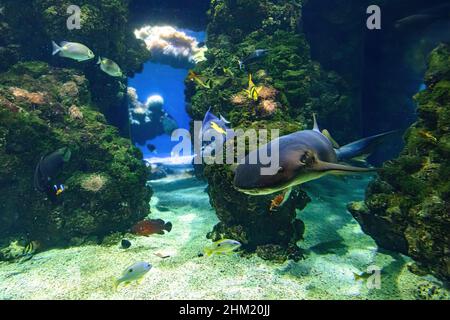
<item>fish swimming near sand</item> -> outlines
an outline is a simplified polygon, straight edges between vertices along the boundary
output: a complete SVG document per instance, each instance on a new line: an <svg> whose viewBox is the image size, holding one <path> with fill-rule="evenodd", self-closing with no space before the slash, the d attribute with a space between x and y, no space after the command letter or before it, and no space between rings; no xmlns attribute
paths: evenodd
<svg viewBox="0 0 450 320"><path fill-rule="evenodd" d="M233 254L237 249L241 247L242 244L238 241L230 239L221 239L204 248L204 254L207 256L211 256L217 254L222 254L226 255L229 254Z"/></svg>
<svg viewBox="0 0 450 320"><path fill-rule="evenodd" d="M22 252L22 255L32 255L36 253L39 249L41 245L40 244L38 241L29 241L25 246Z"/></svg>
<svg viewBox="0 0 450 320"><path fill-rule="evenodd" d="M105 58L99 57L97 64L100 65L100 69L109 75L113 77L121 77L124 75L123 74L119 66L113 61L107 58Z"/></svg>
<svg viewBox="0 0 450 320"><path fill-rule="evenodd" d="M34 186L36 190L43 192L47 192L49 188L49 183L52 179L56 177L62 169L64 164L70 160L71 156L71 152L69 148L65 147L56 151L41 158L36 166L34 176Z"/></svg>
<svg viewBox="0 0 450 320"><path fill-rule="evenodd" d="M132 282L136 282L140 283L146 274L151 270L152 266L150 263L146 262L139 262L132 265L125 269L125 270L119 278L114 282L114 287L116 291L120 284L128 285Z"/></svg>
<svg viewBox="0 0 450 320"><path fill-rule="evenodd" d="M385 139L397 131L388 132L362 139L335 149L329 139L320 132L314 115L314 130L304 130L280 137L250 152L235 171L234 186L237 190L250 195L265 195L284 190L321 177L328 174L357 173L364 173L376 171L378 169L351 166L338 163L370 152ZM277 145L279 152L278 156L279 164L278 168L273 168L275 172L271 174L266 172L262 173L262 169L268 169L272 164L261 163L260 155L272 154L272 149L276 150ZM250 159L256 159L256 163L251 163Z"/></svg>
<svg viewBox="0 0 450 320"><path fill-rule="evenodd" d="M248 65L255 63L261 60L267 56L269 51L270 50L264 49L257 49L249 55L242 60L238 60L239 66L239 67L241 70L245 70Z"/></svg>
<svg viewBox="0 0 450 320"><path fill-rule="evenodd" d="M132 227L132 233L143 236L148 236L153 234L157 234L164 235L165 233L164 231L170 232L172 229L172 224L171 222L167 222L167 224L164 220L160 219L152 219L148 220L144 220L139 222Z"/></svg>
<svg viewBox="0 0 450 320"><path fill-rule="evenodd" d="M369 279L370 277L374 275L374 273L366 272L360 273L360 274L353 272L353 274L355 281L365 281Z"/></svg>
<svg viewBox="0 0 450 320"><path fill-rule="evenodd" d="M59 54L60 57L70 58L79 62L89 60L95 57L94 53L86 46L80 43L72 42L61 42L59 46L53 41L52 42L53 50L52 55Z"/></svg>

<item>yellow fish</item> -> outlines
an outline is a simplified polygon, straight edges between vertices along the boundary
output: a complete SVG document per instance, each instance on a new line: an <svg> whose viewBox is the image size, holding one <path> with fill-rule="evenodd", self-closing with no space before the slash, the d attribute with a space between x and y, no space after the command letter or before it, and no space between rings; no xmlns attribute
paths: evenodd
<svg viewBox="0 0 450 320"><path fill-rule="evenodd" d="M437 138L430 133L430 132L422 130L418 131L419 135L426 139L430 140L435 143L439 142L438 141Z"/></svg>
<svg viewBox="0 0 450 320"><path fill-rule="evenodd" d="M191 70L190 70L188 74L188 79L192 81L194 81L201 86L207 89L210 89L211 87L211 81L209 78L206 82L201 79L196 73Z"/></svg>
<svg viewBox="0 0 450 320"><path fill-rule="evenodd" d="M38 249L39 249L40 245L41 244L37 241L31 241L27 243L27 244L24 248L22 252L23 255L31 255L35 254Z"/></svg>
<svg viewBox="0 0 450 320"><path fill-rule="evenodd" d="M211 122L211 128L220 133L221 134L226 134L226 131L222 128L216 123L212 121Z"/></svg>
<svg viewBox="0 0 450 320"><path fill-rule="evenodd" d="M204 249L204 252L206 256L210 256L216 254L231 254L237 249L241 247L241 243L235 240L227 239L222 239L215 242L214 242L209 246Z"/></svg>
<svg viewBox="0 0 450 320"><path fill-rule="evenodd" d="M245 91L248 95L249 98L255 100L253 101L258 101L259 97L259 94L262 88L263 87L256 87L256 86L252 80L252 76L253 75L249 74L249 82L248 89L245 90Z"/></svg>
<svg viewBox="0 0 450 320"><path fill-rule="evenodd" d="M360 274L358 274L354 272L353 273L353 274L355 281L363 281L367 280L373 275L372 273L364 272Z"/></svg>
<svg viewBox="0 0 450 320"><path fill-rule="evenodd" d="M65 191L65 187L62 183L61 185L57 186L59 185L54 185L53 187L55 191L55 195L58 196L64 192Z"/></svg>

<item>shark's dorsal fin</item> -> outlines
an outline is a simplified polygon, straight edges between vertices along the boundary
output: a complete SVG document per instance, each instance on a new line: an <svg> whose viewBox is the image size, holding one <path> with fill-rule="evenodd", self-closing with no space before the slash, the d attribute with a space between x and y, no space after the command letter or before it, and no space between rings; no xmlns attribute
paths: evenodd
<svg viewBox="0 0 450 320"><path fill-rule="evenodd" d="M331 135L328 131L329 130L324 129L323 131L322 129L322 133L325 137L329 138L328 139L332 144L335 149L339 149L340 147L338 143L333 139Z"/></svg>
<svg viewBox="0 0 450 320"><path fill-rule="evenodd" d="M313 112L313 117L314 125L313 130L319 132L320 132L319 126L318 126L316 118L316 114L314 113Z"/></svg>

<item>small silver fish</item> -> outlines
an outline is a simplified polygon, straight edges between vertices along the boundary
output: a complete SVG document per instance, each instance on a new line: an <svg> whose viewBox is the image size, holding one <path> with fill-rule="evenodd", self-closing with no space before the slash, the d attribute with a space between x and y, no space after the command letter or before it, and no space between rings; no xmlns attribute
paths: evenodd
<svg viewBox="0 0 450 320"><path fill-rule="evenodd" d="M73 42L61 42L59 47L53 40L52 42L53 50L52 55L59 54L60 57L70 58L79 62L92 59L96 56L94 54L89 48L82 44Z"/></svg>
<svg viewBox="0 0 450 320"><path fill-rule="evenodd" d="M123 74L119 66L113 61L109 59L105 58L99 57L97 64L100 65L101 70L108 74L109 75L115 77L122 77Z"/></svg>
<svg viewBox="0 0 450 320"><path fill-rule="evenodd" d="M118 286L122 283L126 285L134 281L140 282L145 275L146 274L151 270L152 266L152 265L146 262L138 262L128 267L122 274L115 282L113 287L117 290Z"/></svg>

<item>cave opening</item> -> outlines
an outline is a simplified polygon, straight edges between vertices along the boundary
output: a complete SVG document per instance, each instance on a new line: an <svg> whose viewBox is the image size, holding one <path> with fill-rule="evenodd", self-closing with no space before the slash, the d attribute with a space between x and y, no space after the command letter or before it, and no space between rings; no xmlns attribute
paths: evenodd
<svg viewBox="0 0 450 320"><path fill-rule="evenodd" d="M171 133L178 128L189 130L190 118L186 110L185 93L185 80L189 71L199 62L205 59L204 55L207 49L205 44L206 40L207 11L209 7L209 1L195 1L195 5L177 1L138 1L130 3L132 25L136 37L144 41L151 55L149 60L145 63L142 71L128 80L129 108L129 116L131 137L134 144L141 149L145 159L163 159L171 157L171 151L178 141L171 141Z"/></svg>
<svg viewBox="0 0 450 320"><path fill-rule="evenodd" d="M450 21L435 19L431 22L414 18L427 10L448 4L447 0L432 0L425 2L419 0L403 1L391 1L381 4L381 30L369 30L366 25L367 7L373 3L369 1L349 1L344 3L338 0L308 1L303 11L303 27L311 48L312 59L319 61L326 69L335 71L346 80L352 89L353 101L360 112L355 124L355 131L361 136L367 136L391 130L405 131L417 118L414 95L425 88L424 77L429 53L441 42L450 40ZM377 151L370 157L373 163L378 164L397 155L403 149L403 141L400 134L393 142L382 151ZM334 8L332 12L326 8Z"/></svg>

